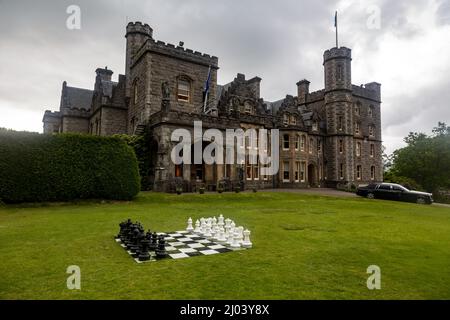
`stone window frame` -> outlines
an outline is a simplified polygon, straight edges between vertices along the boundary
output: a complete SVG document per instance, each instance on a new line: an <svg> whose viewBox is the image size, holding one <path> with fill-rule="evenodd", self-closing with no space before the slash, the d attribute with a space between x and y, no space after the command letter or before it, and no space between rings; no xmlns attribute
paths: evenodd
<svg viewBox="0 0 450 320"><path fill-rule="evenodd" d="M192 103L193 91L193 79L187 75L183 74L182 74L178 76L177 75L176 81L177 85L176 86L176 96L177 102L188 103ZM180 94L180 82L184 82L188 84L188 90L183 90L188 93L186 94L188 95L182 94ZM187 97L187 99L180 99L180 95L182 97Z"/></svg>
<svg viewBox="0 0 450 320"><path fill-rule="evenodd" d="M361 125L359 121L356 121L355 124L355 134L359 135L361 132Z"/></svg>
<svg viewBox="0 0 450 320"><path fill-rule="evenodd" d="M342 81L344 80L344 76L343 65L342 63L338 63L336 67L336 80L338 81Z"/></svg>
<svg viewBox="0 0 450 320"><path fill-rule="evenodd" d="M370 157L374 158L373 157L375 156L375 147L374 143L371 143L370 146Z"/></svg>
<svg viewBox="0 0 450 320"><path fill-rule="evenodd" d="M372 165L370 171L371 176L370 178L371 180L375 180L375 167L376 166Z"/></svg>
<svg viewBox="0 0 450 320"><path fill-rule="evenodd" d="M309 154L313 154L313 147L314 141L312 140L315 140L311 137L310 136L308 146L308 150Z"/></svg>
<svg viewBox="0 0 450 320"><path fill-rule="evenodd" d="M344 129L344 120L342 115L338 115L337 120L337 128L339 131L343 131Z"/></svg>
<svg viewBox="0 0 450 320"><path fill-rule="evenodd" d="M358 141L356 143L356 148L355 152L356 150L355 154L356 152L356 157L361 157L362 153L362 143Z"/></svg>
<svg viewBox="0 0 450 320"><path fill-rule="evenodd" d="M295 116L296 115L290 115L289 118L289 124L294 125L298 124L297 123L297 120Z"/></svg>
<svg viewBox="0 0 450 320"><path fill-rule="evenodd" d="M358 100L355 104L354 110L354 114L358 116L362 115L361 114L361 111L362 103L359 101Z"/></svg>
<svg viewBox="0 0 450 320"><path fill-rule="evenodd" d="M339 165L339 179L342 180L344 179L344 165L345 164L341 163Z"/></svg>
<svg viewBox="0 0 450 320"><path fill-rule="evenodd" d="M290 161L288 160L284 160L283 162L282 179L283 182L290 182ZM287 178L284 177L286 177L285 175L287 172ZM286 168L286 163L287 165L287 171Z"/></svg>
<svg viewBox="0 0 450 320"><path fill-rule="evenodd" d="M357 165L356 168L356 179L358 180L362 180L362 167L361 165Z"/></svg>
<svg viewBox="0 0 450 320"><path fill-rule="evenodd" d="M245 110L243 110L245 114L254 114L253 108L252 104L250 100L245 100L243 105L244 109Z"/></svg>
<svg viewBox="0 0 450 320"><path fill-rule="evenodd" d="M306 182L306 161L300 161L300 182Z"/></svg>
<svg viewBox="0 0 450 320"><path fill-rule="evenodd" d="M299 151L300 145L300 143L301 135L297 134L295 138L296 138L295 141L294 148L295 146L295 151Z"/></svg>
<svg viewBox="0 0 450 320"><path fill-rule="evenodd" d="M320 139L320 137L317 141L317 152L319 156L322 152L322 143Z"/></svg>
<svg viewBox="0 0 450 320"><path fill-rule="evenodd" d="M374 107L375 106L371 105L368 107L368 117L373 118L373 115Z"/></svg>
<svg viewBox="0 0 450 320"><path fill-rule="evenodd" d="M344 152L344 143L343 139L339 139L338 146L338 150L340 154L343 154Z"/></svg>
<svg viewBox="0 0 450 320"><path fill-rule="evenodd" d="M305 135L301 135L300 142L300 151L304 152L306 148L306 137Z"/></svg>
<svg viewBox="0 0 450 320"><path fill-rule="evenodd" d="M374 137L375 135L375 126L371 124L370 126L369 124L369 136Z"/></svg>
<svg viewBox="0 0 450 320"><path fill-rule="evenodd" d="M290 135L288 134L283 134L282 147L284 151L290 150ZM286 141L286 137L288 138ZM287 146L286 148L286 144L287 142Z"/></svg>
<svg viewBox="0 0 450 320"><path fill-rule="evenodd" d="M301 167L300 161L296 161L295 163L294 172L294 180L296 183L300 182L300 165Z"/></svg>
<svg viewBox="0 0 450 320"><path fill-rule="evenodd" d="M133 105L136 105L138 100L138 86L139 78L135 78L133 82L132 88L133 92Z"/></svg>

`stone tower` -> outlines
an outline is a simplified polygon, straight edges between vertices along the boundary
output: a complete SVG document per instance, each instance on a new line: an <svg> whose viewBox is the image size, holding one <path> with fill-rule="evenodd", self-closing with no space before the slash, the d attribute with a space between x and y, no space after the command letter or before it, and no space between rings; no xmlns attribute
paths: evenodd
<svg viewBox="0 0 450 320"><path fill-rule="evenodd" d="M148 39L152 39L153 35L153 31L151 27L147 24L143 24L140 22L129 22L126 28L126 52L125 75L127 76L126 81L126 96L130 97L131 84L132 80L130 78L130 69L133 58L136 53Z"/></svg>
<svg viewBox="0 0 450 320"><path fill-rule="evenodd" d="M325 89L324 98L327 128L327 137L325 143L325 152L327 164L327 170L326 174L331 186L335 186L354 181L353 156L354 145L353 132L353 120L351 70L351 50L345 47L337 48L335 47L324 52L324 63Z"/></svg>

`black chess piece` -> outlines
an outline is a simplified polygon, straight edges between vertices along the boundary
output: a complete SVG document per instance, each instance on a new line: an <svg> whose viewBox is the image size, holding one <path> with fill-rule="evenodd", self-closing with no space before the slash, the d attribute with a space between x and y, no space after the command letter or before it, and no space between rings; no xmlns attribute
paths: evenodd
<svg viewBox="0 0 450 320"><path fill-rule="evenodd" d="M124 241L125 246L126 244L127 250L129 250L134 241L134 224L131 224L129 227L128 232L127 231Z"/></svg>
<svg viewBox="0 0 450 320"><path fill-rule="evenodd" d="M122 237L126 227L126 222L124 222L126 221L122 222L119 224L120 230L117 236L116 235L116 239L120 239Z"/></svg>
<svg viewBox="0 0 450 320"><path fill-rule="evenodd" d="M145 236L141 242L141 245L138 256L139 261L148 261L150 258L150 254L148 249L150 240L146 237Z"/></svg>
<svg viewBox="0 0 450 320"><path fill-rule="evenodd" d="M151 251L155 251L157 248L158 241L156 232L153 232L151 235L151 240L149 246L149 250Z"/></svg>
<svg viewBox="0 0 450 320"><path fill-rule="evenodd" d="M162 258L167 257L167 252L165 248L165 240L163 235L160 235L158 241L158 246L156 250L156 255L158 258Z"/></svg>
<svg viewBox="0 0 450 320"><path fill-rule="evenodd" d="M145 240L145 233L140 231L137 228L138 232L138 233L136 237L135 246L131 248L132 256L136 258L140 255L142 246L142 241Z"/></svg>
<svg viewBox="0 0 450 320"><path fill-rule="evenodd" d="M139 246L139 236L140 232L138 228L136 226L135 229L133 231L133 237L131 242L130 243L129 250L133 253L134 253L138 250Z"/></svg>
<svg viewBox="0 0 450 320"><path fill-rule="evenodd" d="M147 235L145 235L147 240L149 240L149 244L150 244L152 233L150 229L149 229L146 234Z"/></svg>

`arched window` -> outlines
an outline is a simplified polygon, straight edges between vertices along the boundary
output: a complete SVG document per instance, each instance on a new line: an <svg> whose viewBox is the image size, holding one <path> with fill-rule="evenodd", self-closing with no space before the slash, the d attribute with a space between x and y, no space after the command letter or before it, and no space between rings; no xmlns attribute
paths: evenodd
<svg viewBox="0 0 450 320"><path fill-rule="evenodd" d="M344 151L344 146L342 138L340 141L339 139L339 153L341 153L341 155Z"/></svg>
<svg viewBox="0 0 450 320"><path fill-rule="evenodd" d="M191 80L188 78L183 76L178 78L177 85L177 100L183 102L190 102L191 100Z"/></svg>
<svg viewBox="0 0 450 320"><path fill-rule="evenodd" d="M359 116L361 112L361 104L359 101L355 103L355 115L358 115Z"/></svg>
<svg viewBox="0 0 450 320"><path fill-rule="evenodd" d="M369 134L370 136L374 136L374 126L373 125L369 125Z"/></svg>
<svg viewBox="0 0 450 320"><path fill-rule="evenodd" d="M374 157L375 152L375 148L373 143L371 144L370 145L370 157Z"/></svg>
<svg viewBox="0 0 450 320"><path fill-rule="evenodd" d="M344 167L343 163L340 163L339 170L339 177L340 179L344 179Z"/></svg>
<svg viewBox="0 0 450 320"><path fill-rule="evenodd" d="M337 67L337 80L339 81L343 80L343 68L342 64L338 64Z"/></svg>
<svg viewBox="0 0 450 320"><path fill-rule="evenodd" d="M313 138L310 138L309 140L309 144L308 148L309 147L308 149L310 154L314 153L313 152L313 143L314 145L313 140Z"/></svg>
<svg viewBox="0 0 450 320"><path fill-rule="evenodd" d="M371 106L373 105L369 106L368 111L368 116L372 118L373 116L373 106Z"/></svg>
<svg viewBox="0 0 450 320"><path fill-rule="evenodd" d="M371 166L371 180L374 180L375 178L375 166Z"/></svg>
<svg viewBox="0 0 450 320"><path fill-rule="evenodd" d="M136 79L133 84L133 104L135 104L136 106L138 99L138 83L137 79Z"/></svg>
<svg viewBox="0 0 450 320"><path fill-rule="evenodd" d="M361 123L357 122L355 124L355 134L359 134L360 132L360 124Z"/></svg>
<svg viewBox="0 0 450 320"><path fill-rule="evenodd" d="M300 142L300 137L301 136L297 135L295 141L295 150L299 151L297 150L299 150Z"/></svg>

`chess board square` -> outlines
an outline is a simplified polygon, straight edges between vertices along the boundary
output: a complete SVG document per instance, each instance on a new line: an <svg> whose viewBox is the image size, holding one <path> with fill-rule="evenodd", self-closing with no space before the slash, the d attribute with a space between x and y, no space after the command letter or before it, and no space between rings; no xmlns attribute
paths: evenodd
<svg viewBox="0 0 450 320"><path fill-rule="evenodd" d="M175 238L168 236L170 237L165 237L164 239L168 241L171 240L175 240Z"/></svg>
<svg viewBox="0 0 450 320"><path fill-rule="evenodd" d="M170 257L174 259L187 258L190 256L184 253L177 253L175 254L169 254Z"/></svg>
<svg viewBox="0 0 450 320"><path fill-rule="evenodd" d="M179 250L175 247L171 246L166 246L166 251L174 251Z"/></svg>
<svg viewBox="0 0 450 320"><path fill-rule="evenodd" d="M191 238L190 238L185 237L181 238L176 239L181 242L191 241Z"/></svg>
<svg viewBox="0 0 450 320"><path fill-rule="evenodd" d="M227 248L223 247L225 248L214 249L220 253L224 253L232 251L231 249Z"/></svg>
<svg viewBox="0 0 450 320"><path fill-rule="evenodd" d="M207 255L218 254L219 252L215 250L213 250L207 249L209 250L204 250L200 251L202 254Z"/></svg>
<svg viewBox="0 0 450 320"><path fill-rule="evenodd" d="M190 244L199 243L197 241L184 241L185 244L188 245L186 244Z"/></svg>
<svg viewBox="0 0 450 320"><path fill-rule="evenodd" d="M171 242L170 245L176 247L183 246L186 245L182 242Z"/></svg>
<svg viewBox="0 0 450 320"><path fill-rule="evenodd" d="M156 234L158 235L166 235L166 233L162 232L158 233Z"/></svg>
<svg viewBox="0 0 450 320"><path fill-rule="evenodd" d="M197 250L190 248L183 248L179 249L180 252L185 253L190 253L197 252Z"/></svg>
<svg viewBox="0 0 450 320"><path fill-rule="evenodd" d="M226 247L225 246L218 244L213 245L207 246L211 249L215 249L214 250L218 249L222 249Z"/></svg>
<svg viewBox="0 0 450 320"><path fill-rule="evenodd" d="M201 253L197 251L193 252L190 252L186 254L190 256L188 257L192 257L201 255Z"/></svg>
<svg viewBox="0 0 450 320"><path fill-rule="evenodd" d="M171 233L167 235L170 237L183 237L183 235L179 233Z"/></svg>
<svg viewBox="0 0 450 320"><path fill-rule="evenodd" d="M203 245L199 243L194 243L190 244L187 244L188 247L193 248L204 248L204 245Z"/></svg>
<svg viewBox="0 0 450 320"><path fill-rule="evenodd" d="M181 231L176 231L176 233L183 234L188 234L189 232L190 231L183 230Z"/></svg>
<svg viewBox="0 0 450 320"><path fill-rule="evenodd" d="M187 234L184 236L191 238L199 237L196 235L198 234Z"/></svg>
<svg viewBox="0 0 450 320"><path fill-rule="evenodd" d="M212 243L207 239L204 239L196 241L199 243L204 243L202 244L208 243Z"/></svg>

